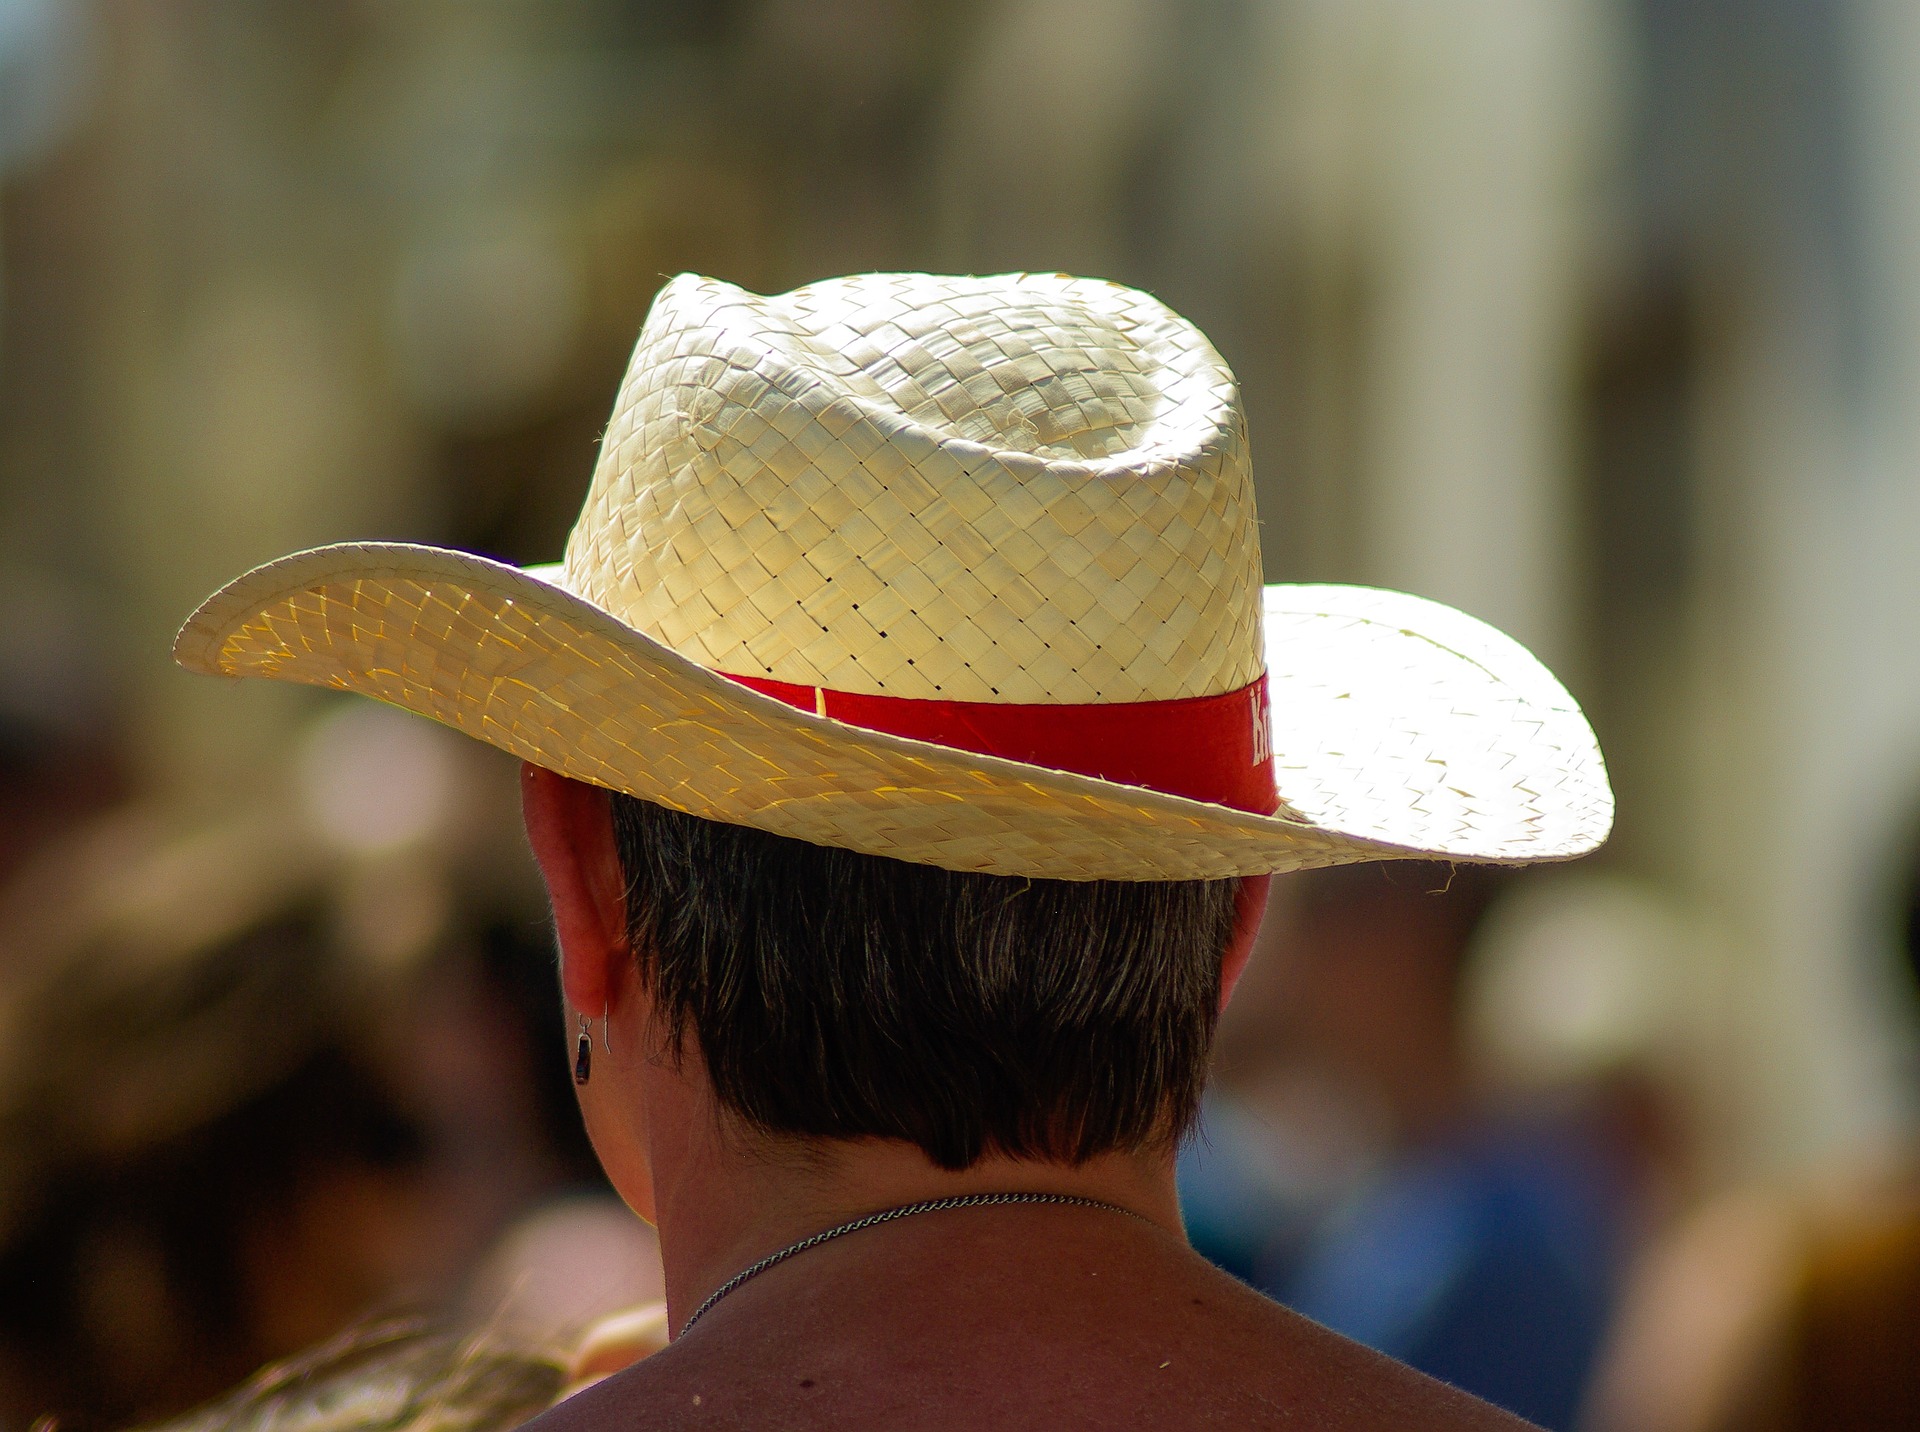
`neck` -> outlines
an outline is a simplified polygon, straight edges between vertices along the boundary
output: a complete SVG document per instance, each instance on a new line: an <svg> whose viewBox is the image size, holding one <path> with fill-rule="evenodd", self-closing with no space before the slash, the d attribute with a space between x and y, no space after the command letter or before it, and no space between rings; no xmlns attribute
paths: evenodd
<svg viewBox="0 0 1920 1432"><path fill-rule="evenodd" d="M992 1156L959 1173L941 1169L913 1146L880 1140L846 1141L781 1139L709 1126L707 1133L683 1146L677 1159L661 1160L656 1147L654 1197L666 1283L670 1328L675 1332L708 1295L742 1269L800 1239L883 1209L970 1193L1035 1192L1064 1194L1106 1203L1134 1212L1183 1239L1170 1152L1103 1156L1075 1166Z"/></svg>

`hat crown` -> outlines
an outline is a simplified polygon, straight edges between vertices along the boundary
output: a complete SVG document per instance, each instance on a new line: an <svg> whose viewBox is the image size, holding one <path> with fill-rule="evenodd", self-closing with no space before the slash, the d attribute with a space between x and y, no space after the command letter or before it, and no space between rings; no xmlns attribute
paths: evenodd
<svg viewBox="0 0 1920 1432"><path fill-rule="evenodd" d="M826 281L767 299L715 280L682 275L662 289L639 339L566 560L565 585L686 657L723 673L878 695L957 701L1084 703L1178 699L1237 690L1261 674L1260 557L1237 386L1201 333L1148 295L1113 284L1045 274L968 278L889 273Z"/></svg>

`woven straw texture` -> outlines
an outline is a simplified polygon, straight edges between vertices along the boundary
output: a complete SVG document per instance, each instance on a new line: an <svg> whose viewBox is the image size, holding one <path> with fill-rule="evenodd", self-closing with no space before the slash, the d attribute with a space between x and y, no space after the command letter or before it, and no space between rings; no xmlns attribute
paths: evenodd
<svg viewBox="0 0 1920 1432"><path fill-rule="evenodd" d="M698 814L821 843L952 868L1056 878L1204 879L1413 855L1514 863L1578 856L1605 838L1612 807L1600 758L1584 719L1549 675L1517 645L1454 611L1398 594L1339 587L1268 588L1269 659L1277 782L1286 805L1270 818L861 730L763 697L688 661L575 596L510 567L434 548L357 544L298 554L246 576L213 598L184 629L175 654L191 670L296 681L363 693L425 715L562 774Z"/></svg>
<svg viewBox="0 0 1920 1432"><path fill-rule="evenodd" d="M1114 284L1050 275L964 278L887 274L821 282L771 300L710 279L682 276L663 288L639 340L565 564L567 587L712 670L858 693L945 700L1086 703L1212 695L1242 687L1258 675L1259 548L1235 381L1199 331L1149 296Z"/></svg>
<svg viewBox="0 0 1920 1432"><path fill-rule="evenodd" d="M1592 731L1562 687L1521 647L1460 613L1401 594L1329 586L1262 588L1242 422L1233 377L1200 333L1150 297L1110 284L1031 274L984 279L878 275L819 283L772 300L691 276L667 284L643 330L563 565L525 572L465 554L399 544L353 544L294 555L244 576L211 598L181 632L175 655L189 669L354 690L429 716L560 773L693 813L811 841L957 869L1071 879L1207 879L1401 856L1520 863L1577 856L1606 838L1613 803ZM757 694L717 672L893 697L1046 705L1176 699L1238 689L1268 671L1279 812L1268 817L858 729Z"/></svg>

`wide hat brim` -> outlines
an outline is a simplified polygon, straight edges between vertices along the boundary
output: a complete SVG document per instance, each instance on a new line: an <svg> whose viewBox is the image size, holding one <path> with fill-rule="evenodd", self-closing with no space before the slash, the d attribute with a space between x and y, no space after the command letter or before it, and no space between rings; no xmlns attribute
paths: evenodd
<svg viewBox="0 0 1920 1432"><path fill-rule="evenodd" d="M1474 618L1412 595L1359 587L1285 584L1266 588L1264 615L1275 774L1282 805L1271 817L868 730L795 708L700 666L565 589L559 568L524 570L462 552L408 544L356 543L314 549L259 567L217 592L184 625L174 656L196 673L262 677L360 693L437 720L544 768L686 812L817 843L954 869L1058 879L1201 880L1401 857L1512 864L1575 858L1602 843L1611 827L1613 802L1597 742L1574 700L1527 650Z"/></svg>

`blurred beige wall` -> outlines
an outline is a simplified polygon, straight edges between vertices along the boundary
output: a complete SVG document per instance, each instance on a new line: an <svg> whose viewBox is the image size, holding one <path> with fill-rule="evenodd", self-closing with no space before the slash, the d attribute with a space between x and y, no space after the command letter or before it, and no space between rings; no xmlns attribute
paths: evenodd
<svg viewBox="0 0 1920 1432"><path fill-rule="evenodd" d="M1413 0L1308 0L1287 7L1278 37L1292 91L1269 120L1291 136L1293 186L1311 257L1332 287L1343 264L1360 263L1370 301L1360 325L1360 481L1332 500L1352 506L1359 534L1348 578L1403 588L1455 605L1517 636L1565 675L1574 654L1578 572L1572 511L1573 409L1594 233L1604 229L1622 66L1612 9L1599 1L1467 0L1440 8Z"/></svg>

